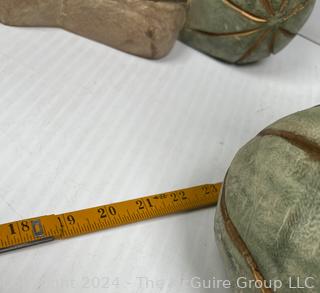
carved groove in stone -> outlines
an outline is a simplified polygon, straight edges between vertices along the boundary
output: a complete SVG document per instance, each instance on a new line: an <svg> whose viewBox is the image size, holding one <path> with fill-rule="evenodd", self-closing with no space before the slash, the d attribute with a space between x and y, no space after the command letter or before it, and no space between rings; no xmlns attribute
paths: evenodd
<svg viewBox="0 0 320 293"><path fill-rule="evenodd" d="M268 36L271 30L270 29L268 30L262 32L262 33L253 44L252 46L247 49L243 55L236 63L240 63L246 60L254 51L255 50L261 45Z"/></svg>
<svg viewBox="0 0 320 293"><path fill-rule="evenodd" d="M220 204L221 212L224 224L226 231L232 242L238 250L242 256L249 267L256 281L260 282L264 286L260 289L262 293L272 293L271 289L265 287L265 279L259 269L257 264L248 248L246 244L241 237L237 229L233 223L228 213L225 200L225 183L224 185L221 194Z"/></svg>
<svg viewBox="0 0 320 293"><path fill-rule="evenodd" d="M275 13L272 3L271 4L270 0L261 0L262 3L266 10L269 14L270 15L275 15Z"/></svg>
<svg viewBox="0 0 320 293"><path fill-rule="evenodd" d="M227 36L235 36L233 37L242 36L248 36L261 31L264 28L259 27L254 29L242 31L236 32L217 33L213 32L209 32L201 30L195 29L189 29L204 35L220 37Z"/></svg>
<svg viewBox="0 0 320 293"><path fill-rule="evenodd" d="M320 161L320 146L316 143L301 135L291 132L282 130L272 129L266 129L261 132L260 132L259 136L267 136L267 135L279 137L284 139L293 145L297 147L305 152L309 155L311 159Z"/></svg>
<svg viewBox="0 0 320 293"><path fill-rule="evenodd" d="M241 7L233 2L234 1L228 0L224 0L224 3L230 7L231 8L238 12L246 18L253 21L260 23L266 23L267 21L267 19L257 16L246 10Z"/></svg>

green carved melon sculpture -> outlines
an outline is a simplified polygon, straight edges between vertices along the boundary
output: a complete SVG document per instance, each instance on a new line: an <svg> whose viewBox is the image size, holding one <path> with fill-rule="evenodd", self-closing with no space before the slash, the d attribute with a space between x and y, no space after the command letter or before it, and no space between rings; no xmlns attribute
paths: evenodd
<svg viewBox="0 0 320 293"><path fill-rule="evenodd" d="M315 0L189 0L188 5L188 11L186 24L180 36L181 40L191 46L207 54L218 58L228 62L241 64L255 62L281 50L289 43L302 27L308 18L315 4Z"/></svg>
<svg viewBox="0 0 320 293"><path fill-rule="evenodd" d="M215 228L217 243L227 267L227 271L234 287L234 292L250 292L265 293L269 292L292 293L320 293L320 106L291 115L282 119L262 131L239 151L234 159L226 176L215 219ZM257 283L251 289L248 284L251 280ZM258 288L260 284L265 284L263 288Z"/></svg>

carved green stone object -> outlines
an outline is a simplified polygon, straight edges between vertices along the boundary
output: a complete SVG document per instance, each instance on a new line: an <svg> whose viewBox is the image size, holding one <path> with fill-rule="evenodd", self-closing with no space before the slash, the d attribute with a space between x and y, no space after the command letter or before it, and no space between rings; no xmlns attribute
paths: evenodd
<svg viewBox="0 0 320 293"><path fill-rule="evenodd" d="M238 152L232 163L226 176L215 219L215 228L217 243L225 261L230 280L234 286L234 292L241 292L320 293L320 106L288 116L278 121L261 132ZM257 283L249 288L250 279ZM265 285L259 289L260 283Z"/></svg>
<svg viewBox="0 0 320 293"><path fill-rule="evenodd" d="M288 44L301 28L308 18L315 4L315 0L203 0L189 0L189 5L186 24L180 36L181 40L193 47L203 52L228 62L241 64L254 62L269 56L270 54L278 52Z"/></svg>

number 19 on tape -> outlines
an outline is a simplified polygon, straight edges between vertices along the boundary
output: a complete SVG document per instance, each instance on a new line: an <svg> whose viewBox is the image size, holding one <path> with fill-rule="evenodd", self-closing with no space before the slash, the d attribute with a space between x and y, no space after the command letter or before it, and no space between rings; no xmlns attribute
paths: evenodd
<svg viewBox="0 0 320 293"><path fill-rule="evenodd" d="M166 215L211 206L217 203L222 184L219 183L215 184L209 184L153 195L147 196L130 200L82 210L64 213L59 215L49 215L36 218L27 219L0 225L0 253L6 252L55 240L64 239L84 234L128 224Z"/></svg>

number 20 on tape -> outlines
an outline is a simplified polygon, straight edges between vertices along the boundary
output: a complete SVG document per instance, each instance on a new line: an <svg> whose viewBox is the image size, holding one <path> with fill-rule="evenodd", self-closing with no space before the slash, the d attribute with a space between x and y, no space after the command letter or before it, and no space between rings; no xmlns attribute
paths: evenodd
<svg viewBox="0 0 320 293"><path fill-rule="evenodd" d="M6 252L55 240L64 239L80 235L149 219L175 213L211 206L217 203L222 184L218 183L216 184L207 184L160 194L152 195L92 208L55 215L49 215L17 221L0 225L0 253Z"/></svg>

